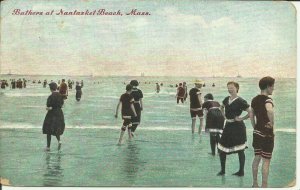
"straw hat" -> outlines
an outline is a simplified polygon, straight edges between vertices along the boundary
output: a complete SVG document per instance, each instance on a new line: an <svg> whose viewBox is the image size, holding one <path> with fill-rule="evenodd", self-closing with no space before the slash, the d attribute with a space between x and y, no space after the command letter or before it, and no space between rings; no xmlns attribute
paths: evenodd
<svg viewBox="0 0 300 190"><path fill-rule="evenodd" d="M202 84L203 86L204 82L205 81L199 80L197 78L197 81L196 79L194 83L197 84Z"/></svg>

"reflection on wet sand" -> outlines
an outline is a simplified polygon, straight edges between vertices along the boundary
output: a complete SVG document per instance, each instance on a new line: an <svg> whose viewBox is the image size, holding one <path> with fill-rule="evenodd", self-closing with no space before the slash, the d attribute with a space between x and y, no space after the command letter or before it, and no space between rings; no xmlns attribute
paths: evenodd
<svg viewBox="0 0 300 190"><path fill-rule="evenodd" d="M132 141L130 141L127 146L125 151L125 155L124 164L122 168L122 172L123 171L129 186L133 185L134 186L135 181L138 175L138 173L143 167L144 162L140 160L140 156L139 154L140 150L139 146L136 142Z"/></svg>
<svg viewBox="0 0 300 190"><path fill-rule="evenodd" d="M64 175L63 174L63 170L61 166L61 159L62 155L59 153L48 153L47 152L45 162L46 160L46 165L45 172L43 176L44 177L43 184L45 186L61 186L64 184L62 183Z"/></svg>

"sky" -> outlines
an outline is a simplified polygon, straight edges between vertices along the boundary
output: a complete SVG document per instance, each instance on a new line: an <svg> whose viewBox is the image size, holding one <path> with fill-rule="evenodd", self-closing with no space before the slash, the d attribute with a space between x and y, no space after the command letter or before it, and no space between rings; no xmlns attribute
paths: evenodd
<svg viewBox="0 0 300 190"><path fill-rule="evenodd" d="M240 75L244 77L258 77L269 75L276 77L296 77L296 47L297 43L296 32L296 10L290 2L258 1L254 2L214 1L161 1L157 0L149 1L140 1L136 0L120 1L67 0L47 1L30 0L26 1L26 5L20 0L7 0L1 3L1 26L0 73L59 75L89 75L100 76L121 75L138 76L143 73L147 76L177 76L230 77ZM101 16L55 15L61 9L68 12L76 10L80 11L104 9L108 11L121 11L124 16ZM45 13L54 9L54 15L13 15L14 9L38 11ZM129 16L124 14L132 10L132 8L152 14L147 16Z"/></svg>

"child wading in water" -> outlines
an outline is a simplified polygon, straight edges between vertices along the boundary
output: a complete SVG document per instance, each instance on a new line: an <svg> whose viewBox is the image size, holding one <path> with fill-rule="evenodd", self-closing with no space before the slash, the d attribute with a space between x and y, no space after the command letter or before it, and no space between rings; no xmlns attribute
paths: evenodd
<svg viewBox="0 0 300 190"><path fill-rule="evenodd" d="M61 148L61 144L60 137L63 133L65 128L64 115L61 108L64 103L63 97L62 96L57 90L57 84L53 82L49 84L50 89L52 93L48 98L47 101L47 106L46 110L48 111L45 117L43 125L43 134L47 134L47 144L46 151L50 151L51 137L51 135L57 136L56 137L58 141L58 150L62 149Z"/></svg>
<svg viewBox="0 0 300 190"><path fill-rule="evenodd" d="M212 100L214 99L212 94L210 93L209 93L204 96L204 101L205 101L202 106L203 109L206 116L206 123L205 130L210 133L210 137L211 153L212 155L216 155L215 154L216 147L220 139L220 135L222 134L224 122L224 117L220 109L220 104L216 101Z"/></svg>
<svg viewBox="0 0 300 190"><path fill-rule="evenodd" d="M123 124L121 128L121 132L118 144L121 144L123 136L126 130L126 128L128 128L128 132L129 138L130 140L132 137L131 131L132 123L132 118L137 116L134 106L134 99L132 95L131 94L133 86L129 84L126 87L126 93L122 94L120 98L120 100L117 106L116 111L115 118L119 117L118 116L118 111L121 104L122 104L122 108L121 110L123 122Z"/></svg>

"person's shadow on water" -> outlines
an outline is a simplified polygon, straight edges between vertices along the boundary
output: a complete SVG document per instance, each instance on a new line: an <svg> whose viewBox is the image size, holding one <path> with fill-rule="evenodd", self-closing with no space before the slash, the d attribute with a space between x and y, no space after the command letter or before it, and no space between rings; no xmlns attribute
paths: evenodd
<svg viewBox="0 0 300 190"><path fill-rule="evenodd" d="M46 153L45 162L45 166L46 166L44 170L45 172L43 176L43 185L46 186L62 186L63 176L64 178L63 171L63 170L61 166L61 160L62 156L61 153L52 153L48 152L50 153Z"/></svg>

